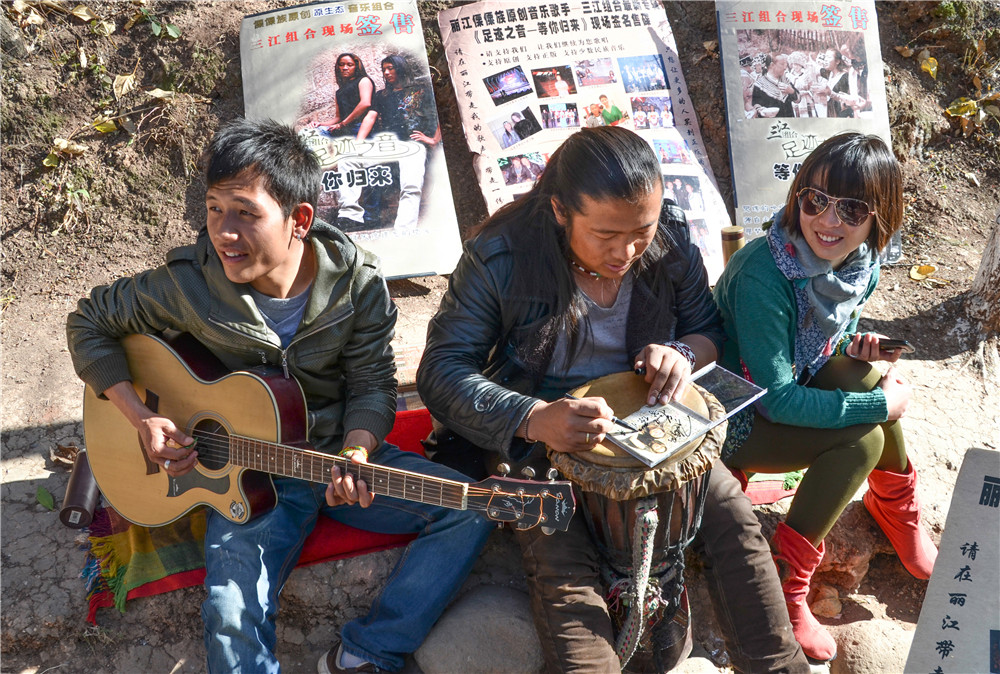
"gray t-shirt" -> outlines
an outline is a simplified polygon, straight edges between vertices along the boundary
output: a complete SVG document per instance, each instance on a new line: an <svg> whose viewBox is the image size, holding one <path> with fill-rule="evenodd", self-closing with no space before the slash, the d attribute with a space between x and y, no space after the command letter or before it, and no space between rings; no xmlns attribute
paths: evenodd
<svg viewBox="0 0 1000 674"><path fill-rule="evenodd" d="M278 334L281 342L282 348L286 348L294 336L303 316L311 288L311 284L306 290L295 296L288 298L276 298L265 295L249 287L250 294L264 318L267 325Z"/></svg>
<svg viewBox="0 0 1000 674"><path fill-rule="evenodd" d="M567 368L566 356L569 345L569 336L562 332L558 335L553 355L543 380L539 397L546 397L542 392L561 393L607 374L631 370L633 365L626 352L626 329L633 285L633 275L630 271L624 277L615 302L611 307L603 308L584 294L587 314L581 322L580 330L584 331L577 353L573 355Z"/></svg>

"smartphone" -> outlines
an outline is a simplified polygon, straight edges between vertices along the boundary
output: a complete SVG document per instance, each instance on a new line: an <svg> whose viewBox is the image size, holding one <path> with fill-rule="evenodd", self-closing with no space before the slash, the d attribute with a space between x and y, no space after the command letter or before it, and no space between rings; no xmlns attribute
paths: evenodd
<svg viewBox="0 0 1000 674"><path fill-rule="evenodd" d="M911 343L904 339L887 339L879 339L879 349L887 351L893 351L900 350L904 353L909 353L911 354L915 352L915 348Z"/></svg>

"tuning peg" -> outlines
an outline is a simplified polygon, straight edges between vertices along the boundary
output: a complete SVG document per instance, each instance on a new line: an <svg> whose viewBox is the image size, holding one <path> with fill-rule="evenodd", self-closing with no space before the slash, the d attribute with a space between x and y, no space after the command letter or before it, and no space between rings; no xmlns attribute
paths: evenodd
<svg viewBox="0 0 1000 674"><path fill-rule="evenodd" d="M535 478L536 472L533 468L529 466L525 466L521 471L522 475L529 480Z"/></svg>
<svg viewBox="0 0 1000 674"><path fill-rule="evenodd" d="M497 465L497 471L500 476L505 477L508 475L511 469L509 464L505 463L501 463Z"/></svg>
<svg viewBox="0 0 1000 674"><path fill-rule="evenodd" d="M551 466L546 472L546 478L550 481L555 481L559 474L557 469Z"/></svg>

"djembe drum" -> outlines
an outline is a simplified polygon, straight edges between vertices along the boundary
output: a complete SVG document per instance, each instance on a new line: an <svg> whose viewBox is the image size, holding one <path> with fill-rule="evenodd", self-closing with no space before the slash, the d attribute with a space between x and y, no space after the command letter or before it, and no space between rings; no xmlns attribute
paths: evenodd
<svg viewBox="0 0 1000 674"><path fill-rule="evenodd" d="M606 601L618 634L616 648L623 667L634 657L632 671L667 671L686 656L689 617L683 575L686 550L700 527L708 483L708 471L720 455L727 428L724 422L674 452L672 456L651 469L607 440L590 451L571 453L548 451L551 463L575 485L579 507L602 558L602 573L607 589ZM622 418L644 406L649 384L632 372L610 374L571 392L577 397L601 396ZM692 383L681 401L689 408L714 421L726 416L723 406L706 390Z"/></svg>

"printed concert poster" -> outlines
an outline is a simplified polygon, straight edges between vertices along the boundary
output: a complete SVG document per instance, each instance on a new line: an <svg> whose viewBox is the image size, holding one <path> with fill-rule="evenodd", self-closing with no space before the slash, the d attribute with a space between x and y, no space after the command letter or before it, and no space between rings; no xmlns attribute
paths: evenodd
<svg viewBox="0 0 1000 674"><path fill-rule="evenodd" d="M356 243L380 256L387 278L451 273L462 249L441 140L441 133L416 1L318 2L244 17L240 31L245 111L248 118L271 118L291 124L316 152L324 167L318 217L347 231Z"/></svg>
<svg viewBox="0 0 1000 674"><path fill-rule="evenodd" d="M647 140L660 160L665 196L685 209L692 237L702 251L711 283L723 270L720 229L731 224L705 153L696 115L687 91L671 28L661 4L655 0L579 0L560 3L480 2L442 11L438 18L468 144L475 154L477 175L490 213L528 191L555 149L568 135L588 126L620 125L635 131Z"/></svg>
<svg viewBox="0 0 1000 674"><path fill-rule="evenodd" d="M826 1L766 2L717 0L716 4L735 196L736 223L743 226L748 239L762 235L762 226L783 206L795 174L810 151L826 139L843 131L872 132L891 144L875 5L872 0L850 2Z"/></svg>

